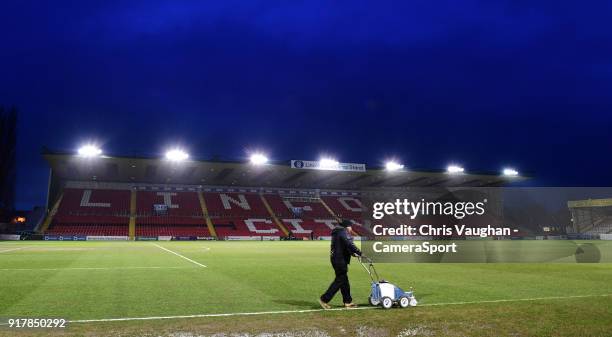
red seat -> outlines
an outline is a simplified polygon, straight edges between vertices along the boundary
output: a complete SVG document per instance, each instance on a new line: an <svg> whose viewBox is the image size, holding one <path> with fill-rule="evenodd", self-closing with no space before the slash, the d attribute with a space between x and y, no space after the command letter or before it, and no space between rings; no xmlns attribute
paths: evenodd
<svg viewBox="0 0 612 337"><path fill-rule="evenodd" d="M198 223L203 217L202 209L196 192L162 191L139 191L137 194L137 215L145 217L150 216L156 216L154 209L154 205L167 205L167 216L174 217L180 217L195 218L200 220L193 222Z"/></svg>
<svg viewBox="0 0 612 337"><path fill-rule="evenodd" d="M210 236L203 214L198 195L196 192L171 191L139 191L137 194L137 199L136 236ZM167 208L165 214L155 214L154 205L165 205Z"/></svg>
<svg viewBox="0 0 612 337"><path fill-rule="evenodd" d="M128 226L123 226L96 224L54 224L47 232L47 234L64 235L79 235L102 236L128 236Z"/></svg>
<svg viewBox="0 0 612 337"><path fill-rule="evenodd" d="M170 226L148 225L140 225L136 227L136 236L210 236L210 234L207 227L203 226L184 226L178 225Z"/></svg>
<svg viewBox="0 0 612 337"><path fill-rule="evenodd" d="M232 236L284 236L284 234L272 220L268 218L250 218L246 219L242 218L215 218L217 219L212 219L217 235L221 237Z"/></svg>
<svg viewBox="0 0 612 337"><path fill-rule="evenodd" d="M62 216L83 216L92 215L97 217L102 216L129 216L130 210L130 190L114 190L92 189L78 189L66 188L64 193L57 215Z"/></svg>
<svg viewBox="0 0 612 337"><path fill-rule="evenodd" d="M326 203L335 215L341 218L357 219L361 219L363 214L363 208L360 197L355 196L323 196L321 199Z"/></svg>
<svg viewBox="0 0 612 337"><path fill-rule="evenodd" d="M129 190L80 189L79 189L66 188L61 203L51 225L47 232L49 234L74 235L96 235L119 236L128 236L130 194Z"/></svg>
<svg viewBox="0 0 612 337"><path fill-rule="evenodd" d="M277 194L266 194L265 197L273 211L278 217L288 218L289 217L296 217L291 207L302 208L302 211L300 217L309 219L322 218L332 218L332 216L320 201L316 200L308 201L304 201L293 198L284 198Z"/></svg>
<svg viewBox="0 0 612 337"><path fill-rule="evenodd" d="M270 216L258 193L245 193L215 192L206 192L204 195L209 215L212 217L239 218L266 218Z"/></svg>

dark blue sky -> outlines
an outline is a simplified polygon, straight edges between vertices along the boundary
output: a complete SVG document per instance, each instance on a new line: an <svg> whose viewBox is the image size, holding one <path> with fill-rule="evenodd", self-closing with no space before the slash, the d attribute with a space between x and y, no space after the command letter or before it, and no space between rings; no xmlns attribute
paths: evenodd
<svg viewBox="0 0 612 337"><path fill-rule="evenodd" d="M275 159L316 159L322 151L333 154L341 160L379 165L387 156L397 156L410 168L443 168L450 160L462 163L467 170L496 171L508 164L535 176L534 184L563 186L574 185L612 186L612 3L608 1L569 2L559 1L400 1L396 2L280 1L202 1L186 2L149 0L138 2L116 1L39 2L17 1L0 3L0 105L16 105L20 110L18 156L18 207L44 203L48 169L40 154L41 146L70 151L89 139L100 141L106 152L118 154L159 154L169 145L183 143L195 157L208 158L216 154L229 159L241 158L248 148L263 148Z"/></svg>

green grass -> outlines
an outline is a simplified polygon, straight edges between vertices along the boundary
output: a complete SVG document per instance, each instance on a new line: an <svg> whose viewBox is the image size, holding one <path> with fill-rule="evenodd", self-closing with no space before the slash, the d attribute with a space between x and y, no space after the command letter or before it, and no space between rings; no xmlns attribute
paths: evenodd
<svg viewBox="0 0 612 337"><path fill-rule="evenodd" d="M328 256L328 242L155 242L0 242L0 317L62 317L71 320L293 310L318 309L317 299L333 278ZM210 318L104 323L75 323L66 331L76 334L143 334L149 331L170 333L174 331L223 332L253 332L302 329L317 329L331 335L356 335L359 329L378 329L381 336L397 334L407 326L419 326L423 334L454 335L504 335L513 328L521 335L603 335L612 328L612 297L571 298L560 300L550 300L430 306L436 304L566 296L612 294L612 264L539 263L527 264L397 264L377 265L381 276L405 288L413 286L421 307L407 309L322 312L226 318ZM366 306L370 280L355 260L350 269L352 292L356 302ZM207 266L203 268L154 245L159 245ZM45 334L51 331L23 330L19 334ZM15 335L15 331L0 327L0 334ZM338 294L333 303L339 306L342 300ZM538 242L539 245L555 245L548 242ZM562 330L555 330L555 326L567 326ZM339 330L338 320L346 327Z"/></svg>

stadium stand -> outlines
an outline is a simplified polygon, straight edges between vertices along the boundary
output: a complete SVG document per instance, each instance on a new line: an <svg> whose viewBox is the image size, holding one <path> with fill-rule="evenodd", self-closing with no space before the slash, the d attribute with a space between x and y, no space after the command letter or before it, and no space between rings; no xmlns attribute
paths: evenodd
<svg viewBox="0 0 612 337"><path fill-rule="evenodd" d="M187 192L169 191L166 190L162 191L138 191L136 199L136 223L135 236L210 236L199 201L198 196L196 192Z"/></svg>
<svg viewBox="0 0 612 337"><path fill-rule="evenodd" d="M367 234L367 230L359 225L361 201L355 196L327 196L322 198L307 196L287 196L273 190L263 194L256 192L230 192L223 189L201 192L208 213L204 214L197 191L180 191L166 189L162 190L136 190L135 207L135 236L212 236L206 221L209 218L219 238L283 237L287 231L294 237L314 239L329 236L338 216L353 220L355 224L354 229L361 235ZM56 214L46 233L58 235L90 235L123 236L128 235L129 230L131 190L89 189L66 188ZM270 207L270 211L266 207L266 201ZM280 221L277 225L275 218Z"/></svg>
<svg viewBox="0 0 612 337"><path fill-rule="evenodd" d="M48 234L67 235L94 235L123 236L128 234L130 191L120 190L86 189L65 189L63 198L56 214L47 232Z"/></svg>
<svg viewBox="0 0 612 337"><path fill-rule="evenodd" d="M241 237L264 236L284 236L282 229L277 226L272 219L259 194L251 192L238 193L232 192L217 191L204 193L204 197L208 210L208 215L210 216L216 232L219 237Z"/></svg>
<svg viewBox="0 0 612 337"><path fill-rule="evenodd" d="M595 221L593 225L589 230L584 232L584 233L593 234L605 234L612 233L612 216L606 216L602 218Z"/></svg>
<svg viewBox="0 0 612 337"><path fill-rule="evenodd" d="M330 208L335 215L340 218L361 219L362 215L363 207L361 201L358 197L354 196L324 196L320 198L330 207Z"/></svg>
<svg viewBox="0 0 612 337"><path fill-rule="evenodd" d="M238 218L223 218L213 220L218 237L241 237L272 236L276 237L283 236L282 232L270 218L250 218L246 219Z"/></svg>
<svg viewBox="0 0 612 337"><path fill-rule="evenodd" d="M495 174L485 175L467 173L451 177L444 173L414 170L395 172L392 179L387 179L388 173L384 167L365 168L365 164L344 164L335 169L322 169L306 166L304 161L272 162L262 165L246 161L190 159L171 162L164 157L144 157L107 155L85 158L78 154L44 149L43 154L53 173L50 178L44 219L36 229L36 234L58 233L103 235L116 233L127 234L131 240L141 236L185 236L239 237L247 238L295 236L314 239L329 236L334 222L341 218L355 222L353 229L362 235L372 234L363 226L361 191L424 186L432 187L449 185L498 186L518 179Z"/></svg>
<svg viewBox="0 0 612 337"><path fill-rule="evenodd" d="M207 228L203 226L198 226L158 225L152 225L148 224L146 225L140 225L136 227L136 236L202 236L206 237L211 236Z"/></svg>
<svg viewBox="0 0 612 337"><path fill-rule="evenodd" d="M292 236L299 238L308 238L315 239L322 236L330 236L333 224L337 219L327 209L322 203L319 198L314 197L296 196L292 195L266 194L265 197L270 205L272 210L281 220Z"/></svg>
<svg viewBox="0 0 612 337"><path fill-rule="evenodd" d="M221 218L228 217L233 218L237 217L252 218L269 218L270 216L258 194L254 193L205 192L204 194L204 198L208 208L209 216L216 218Z"/></svg>
<svg viewBox="0 0 612 337"><path fill-rule="evenodd" d="M85 216L90 215L129 216L130 192L126 190L83 189L65 189L62 202L58 211L58 215L72 215Z"/></svg>
<svg viewBox="0 0 612 337"><path fill-rule="evenodd" d="M53 227L48 230L47 234L56 235L76 235L99 236L128 236L128 229L127 224L123 226L107 225L81 224L60 224L58 225L53 225Z"/></svg>
<svg viewBox="0 0 612 337"><path fill-rule="evenodd" d="M333 219L306 219L291 218L287 219L281 219L285 225L291 232L295 237L302 238L315 238L323 236L331 236L331 230L335 225L336 221Z"/></svg>
<svg viewBox="0 0 612 337"><path fill-rule="evenodd" d="M281 218L294 217L297 215L302 218L312 219L317 218L334 218L323 205L318 198L302 197L282 197L277 194L267 194L265 197L275 214ZM296 214L295 209L301 209L300 214Z"/></svg>
<svg viewBox="0 0 612 337"><path fill-rule="evenodd" d="M200 206L197 194L196 192L157 191L139 191L137 194L137 215L140 216L149 217L152 215L156 215L154 209L154 205L163 205L167 206L167 215L165 215L171 219L185 217L199 217L200 221L203 216Z"/></svg>
<svg viewBox="0 0 612 337"><path fill-rule="evenodd" d="M609 199L592 199L568 201L568 207L571 213L572 225L573 225L572 232L577 233L596 236L597 237L603 234L607 234L612 233L612 199L608 198Z"/></svg>

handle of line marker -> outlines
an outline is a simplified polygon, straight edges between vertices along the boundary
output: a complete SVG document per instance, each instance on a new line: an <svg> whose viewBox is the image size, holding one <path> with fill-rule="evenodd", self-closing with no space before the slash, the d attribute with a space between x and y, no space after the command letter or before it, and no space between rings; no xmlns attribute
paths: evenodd
<svg viewBox="0 0 612 337"><path fill-rule="evenodd" d="M371 259L365 256L362 255L357 257L360 263L364 269L368 274L373 282L377 282L378 280L378 275L374 267L373 263Z"/></svg>
<svg viewBox="0 0 612 337"><path fill-rule="evenodd" d="M380 279L380 278L375 267L372 259L368 257L365 257L366 262L367 260L368 265L368 269L371 270L374 281L378 282Z"/></svg>
<svg viewBox="0 0 612 337"><path fill-rule="evenodd" d="M358 260L362 263L367 263L372 264L373 262L370 258L364 255L359 255L361 256L357 256Z"/></svg>

